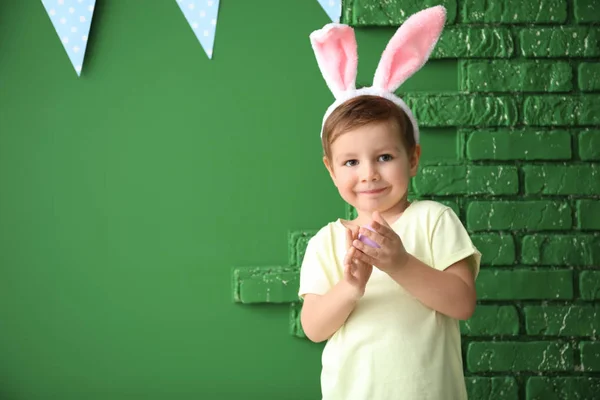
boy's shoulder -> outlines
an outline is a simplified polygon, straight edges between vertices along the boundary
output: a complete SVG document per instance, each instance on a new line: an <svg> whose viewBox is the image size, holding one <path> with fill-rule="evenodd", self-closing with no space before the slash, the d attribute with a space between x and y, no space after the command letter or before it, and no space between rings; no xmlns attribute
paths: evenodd
<svg viewBox="0 0 600 400"><path fill-rule="evenodd" d="M343 233L343 225L339 219L329 222L320 228L312 231L312 235L307 242L313 246L320 247L332 245L338 237L340 233Z"/></svg>
<svg viewBox="0 0 600 400"><path fill-rule="evenodd" d="M411 209L413 206L417 213L429 214L435 217L440 215L444 212L448 210L452 210L452 208L448 206L437 201L431 200L416 200L412 202Z"/></svg>
<svg viewBox="0 0 600 400"><path fill-rule="evenodd" d="M340 226L343 227L339 219L338 220L332 221L327 223L323 226L317 230L313 236L317 240L324 240L333 236L336 231L340 229Z"/></svg>

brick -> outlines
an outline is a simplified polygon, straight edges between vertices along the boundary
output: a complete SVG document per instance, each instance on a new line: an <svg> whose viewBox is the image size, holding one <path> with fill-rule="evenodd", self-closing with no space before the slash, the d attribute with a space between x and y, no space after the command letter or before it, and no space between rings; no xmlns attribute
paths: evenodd
<svg viewBox="0 0 600 400"><path fill-rule="evenodd" d="M472 336L485 336L508 335L517 335L519 330L519 319L517 311L514 306L482 305L477 305L474 315L468 320L464 321L460 321L461 334Z"/></svg>
<svg viewBox="0 0 600 400"><path fill-rule="evenodd" d="M466 195L487 194L495 195L510 194L516 194L518 191L518 176L516 167L512 166L475 166L471 165L467 166L424 166L414 180L415 189L418 194L441 195L453 195L462 194Z"/></svg>
<svg viewBox="0 0 600 400"><path fill-rule="evenodd" d="M308 242L317 232L316 230L309 230L307 231L297 231L289 232L288 237L288 250L289 260L290 266L300 266L304 257L304 256Z"/></svg>
<svg viewBox="0 0 600 400"><path fill-rule="evenodd" d="M562 23L566 21L567 15L567 0L539 0L534 2L519 0L495 0L491 1L479 0L464 0L460 11L463 23L506 23L510 24L529 23Z"/></svg>
<svg viewBox="0 0 600 400"><path fill-rule="evenodd" d="M600 22L600 3L596 0L574 0L574 11L575 21L578 23L589 23Z"/></svg>
<svg viewBox="0 0 600 400"><path fill-rule="evenodd" d="M525 269L503 270L484 268L480 272L476 282L478 300L524 300L553 299L573 299L573 274L571 270L535 270Z"/></svg>
<svg viewBox="0 0 600 400"><path fill-rule="evenodd" d="M600 125L600 95L589 95L565 96L557 95L535 96L530 96L525 98L523 106L523 116L525 125L539 126L571 126L594 125Z"/></svg>
<svg viewBox="0 0 600 400"><path fill-rule="evenodd" d="M572 90L572 69L569 63L562 61L542 61L538 60L512 61L499 60L495 61L484 61L471 60L462 62L462 90L472 92L564 92ZM524 4L535 4L520 2Z"/></svg>
<svg viewBox="0 0 600 400"><path fill-rule="evenodd" d="M576 202L577 218L577 227L583 230L600 230L600 200L579 200Z"/></svg>
<svg viewBox="0 0 600 400"><path fill-rule="evenodd" d="M564 306L560 305L548 305L544 306L528 306L524 309L526 324L526 330L529 335L568 336L595 336L600 329L600 306L594 306L588 305L584 306L574 305Z"/></svg>
<svg viewBox="0 0 600 400"><path fill-rule="evenodd" d="M491 27L482 28L476 27L454 27L452 28L445 28L436 46L431 55L431 59L460 58L511 58L514 52L514 41L511 33L508 28Z"/></svg>
<svg viewBox="0 0 600 400"><path fill-rule="evenodd" d="M558 265L573 266L592 266L600 264L600 236L596 236L592 234L567 235L551 234L538 234L536 235L527 235L523 238L522 245L522 263L530 265L545 265L554 266Z"/></svg>
<svg viewBox="0 0 600 400"><path fill-rule="evenodd" d="M463 135L459 133L457 128L453 127L447 128L427 128L420 131L420 142L421 148L426 150L422 152L419 162L420 165L439 165L458 164L463 161Z"/></svg>
<svg viewBox="0 0 600 400"><path fill-rule="evenodd" d="M466 388L467 386L468 399L474 399L505 400L519 400L518 393L518 385L514 377L481 377L473 376L465 378Z"/></svg>
<svg viewBox="0 0 600 400"><path fill-rule="evenodd" d="M593 400L597 399L597 395L600 391L600 378L584 377L531 377L527 380L526 389L526 400Z"/></svg>
<svg viewBox="0 0 600 400"><path fill-rule="evenodd" d="M600 63L583 62L579 65L578 72L578 85L581 91L600 91Z"/></svg>
<svg viewBox="0 0 600 400"><path fill-rule="evenodd" d="M514 240L512 235L508 234L487 233L485 234L474 234L471 238L474 244L482 254L481 265L513 265L516 259L516 250Z"/></svg>
<svg viewBox="0 0 600 400"><path fill-rule="evenodd" d="M579 278L579 285L580 295L583 300L600 300L600 271L581 271Z"/></svg>
<svg viewBox="0 0 600 400"><path fill-rule="evenodd" d="M343 10L343 22L357 27L374 26L398 26L404 22L410 16L426 8L438 5L444 5L447 10L447 23L451 23L455 21L457 12L456 0L389 0L383 1L357 0L345 0Z"/></svg>
<svg viewBox="0 0 600 400"><path fill-rule="evenodd" d="M571 158L571 134L567 131L557 130L551 131L527 128L529 129L518 129L478 130L469 134L466 145L467 157L472 160L566 160Z"/></svg>
<svg viewBox="0 0 600 400"><path fill-rule="evenodd" d="M494 97L490 96L452 95L407 95L403 97L422 127L430 127L475 126L479 127L488 126L511 126L517 123L518 113L517 100L511 96L502 96Z"/></svg>
<svg viewBox="0 0 600 400"><path fill-rule="evenodd" d="M560 201L475 201L468 204L466 221L468 229L472 231L507 230L527 230L531 231L542 230L562 230L571 229L572 225L571 209L568 203Z"/></svg>
<svg viewBox="0 0 600 400"><path fill-rule="evenodd" d="M595 160L600 160L600 130L585 130L580 133L578 139L578 145L579 155L581 159L586 161Z"/></svg>
<svg viewBox="0 0 600 400"><path fill-rule="evenodd" d="M571 135L568 131L556 130L552 131L527 128L529 129L499 129L477 130L468 134L466 145L467 158L471 160L565 160L571 159L572 152L571 147Z"/></svg>
<svg viewBox="0 0 600 400"><path fill-rule="evenodd" d="M301 323L301 315L302 303L292 303L290 306L290 317L289 321L291 326L289 326L291 335L299 338L307 338L303 330Z"/></svg>
<svg viewBox="0 0 600 400"><path fill-rule="evenodd" d="M557 195L596 195L600 194L600 185L598 184L600 177L600 164L587 164L585 165L527 165L523 167L525 186L525 193L530 194Z"/></svg>
<svg viewBox="0 0 600 400"><path fill-rule="evenodd" d="M521 55L528 57L596 57L600 55L600 37L597 28L592 26L580 26L576 27L536 28L523 29L520 33L520 39Z"/></svg>
<svg viewBox="0 0 600 400"><path fill-rule="evenodd" d="M599 372L600 370L600 342L584 342L580 344L580 349L582 366L582 370L588 372L588 371Z"/></svg>
<svg viewBox="0 0 600 400"><path fill-rule="evenodd" d="M565 371L572 370L574 364L572 347L567 343L539 341L531 342L471 342L467 349L467 368L472 372L506 372L529 371Z"/></svg>
<svg viewBox="0 0 600 400"><path fill-rule="evenodd" d="M299 270L295 267L276 266L272 267L252 267L238 268L234 269L233 277L234 291L234 301L245 304L260 303L290 303L298 300L299 276Z"/></svg>

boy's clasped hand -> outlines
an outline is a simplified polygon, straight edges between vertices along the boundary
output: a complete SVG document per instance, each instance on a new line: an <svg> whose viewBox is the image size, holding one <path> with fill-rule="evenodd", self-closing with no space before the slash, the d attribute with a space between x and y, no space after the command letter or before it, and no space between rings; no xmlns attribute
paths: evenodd
<svg viewBox="0 0 600 400"><path fill-rule="evenodd" d="M373 266L384 272L390 274L405 266L409 259L409 255L405 249L401 239L381 216L378 212L373 212L373 222L369 225L371 229L363 227L346 228L347 253L344 262L344 276L348 282L360 290L360 295L364 294L364 288L372 272ZM374 247L365 243L370 241L380 247ZM359 240L359 234L367 239L363 241Z"/></svg>

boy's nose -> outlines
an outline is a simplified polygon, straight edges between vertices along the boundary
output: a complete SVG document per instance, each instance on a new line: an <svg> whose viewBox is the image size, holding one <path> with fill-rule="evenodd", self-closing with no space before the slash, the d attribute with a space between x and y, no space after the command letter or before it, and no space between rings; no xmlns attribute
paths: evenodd
<svg viewBox="0 0 600 400"><path fill-rule="evenodd" d="M368 164L363 164L363 167L361 171L361 181L366 182L371 181L375 181L379 179L379 174L377 169L374 165Z"/></svg>

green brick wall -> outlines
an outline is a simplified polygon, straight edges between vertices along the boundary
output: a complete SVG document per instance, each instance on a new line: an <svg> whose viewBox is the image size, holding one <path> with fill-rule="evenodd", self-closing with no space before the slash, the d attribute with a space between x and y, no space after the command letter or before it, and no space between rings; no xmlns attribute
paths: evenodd
<svg viewBox="0 0 600 400"><path fill-rule="evenodd" d="M412 186L412 197L439 200L455 209L483 253L482 270L477 282L479 304L474 316L462 324L465 375L471 399L539 400L596 399L600 396L600 252L600 0L379 0L346 0L343 4L343 21L359 28L398 26L411 14L427 6L442 4L448 8L448 23L431 60L455 60L458 64L458 92L403 93L425 131L443 129L456 140L456 152L438 160L427 159ZM234 300L243 303L290 303L290 334L304 339L298 316L301 305L296 303L297 273L308 240L316 231L302 231L289 234L289 262L285 266L238 268L234 273ZM354 210L347 208L350 218Z"/></svg>

